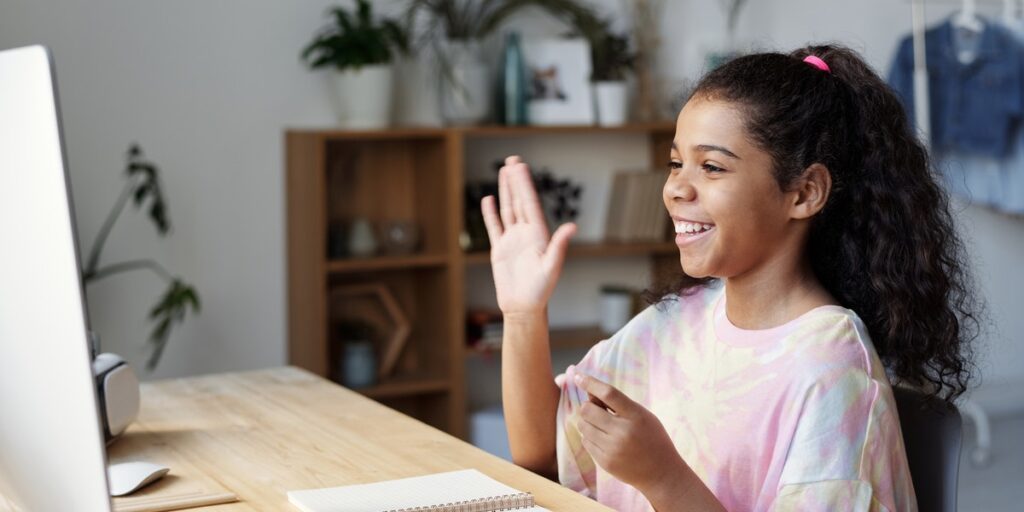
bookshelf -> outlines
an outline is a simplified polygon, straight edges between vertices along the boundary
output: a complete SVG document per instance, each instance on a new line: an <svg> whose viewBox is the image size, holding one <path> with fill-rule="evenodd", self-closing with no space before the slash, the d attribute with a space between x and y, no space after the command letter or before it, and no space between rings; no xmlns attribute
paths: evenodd
<svg viewBox="0 0 1024 512"><path fill-rule="evenodd" d="M464 372L465 359L476 352L465 344L465 276L467 269L489 264L487 252L464 252L459 241L464 228L465 151L478 141L499 138L541 137L556 134L580 135L626 133L643 135L649 145L649 167L658 168L669 153L675 125L668 123L634 123L613 128L596 126L406 128L377 131L350 131L330 129L290 129L285 132L288 322L288 358L290 363L331 379L339 372L337 341L331 327L342 317L363 314L368 305L339 301L334 289L380 283L389 289L411 327L392 374L380 377L377 384L356 391L454 435L466 438L466 386ZM356 258L328 257L331 226L357 217L376 223L391 220L414 220L419 228L420 248L415 254ZM595 242L571 244L566 261L639 255L658 274L678 269L678 253L673 241L657 242ZM552 349L586 347L606 336L594 325L552 330Z"/></svg>

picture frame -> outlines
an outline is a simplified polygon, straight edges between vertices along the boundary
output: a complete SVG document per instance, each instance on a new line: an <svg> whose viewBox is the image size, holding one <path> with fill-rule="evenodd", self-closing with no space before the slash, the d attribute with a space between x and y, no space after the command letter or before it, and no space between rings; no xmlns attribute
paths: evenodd
<svg viewBox="0 0 1024 512"><path fill-rule="evenodd" d="M593 94L590 82L591 70L590 46L587 40L579 38L524 40L523 49L527 78L527 115L530 125L592 125L595 121Z"/></svg>

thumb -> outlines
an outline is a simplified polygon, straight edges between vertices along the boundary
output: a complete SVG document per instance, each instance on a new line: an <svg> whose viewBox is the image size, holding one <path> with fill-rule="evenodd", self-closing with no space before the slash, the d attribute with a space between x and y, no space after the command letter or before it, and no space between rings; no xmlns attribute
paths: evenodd
<svg viewBox="0 0 1024 512"><path fill-rule="evenodd" d="M568 245L571 238L577 231L577 227L575 223L566 223L557 228L555 232L552 236L544 256L543 263L549 274L557 276L563 264Z"/></svg>

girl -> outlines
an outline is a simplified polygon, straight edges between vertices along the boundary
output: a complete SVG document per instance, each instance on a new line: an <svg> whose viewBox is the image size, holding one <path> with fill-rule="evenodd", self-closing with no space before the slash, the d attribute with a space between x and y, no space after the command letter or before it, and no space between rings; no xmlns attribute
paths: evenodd
<svg viewBox="0 0 1024 512"><path fill-rule="evenodd" d="M498 304L504 314L503 399L513 460L618 510L694 510L905 511L917 508L889 379L921 387L950 402L965 390L970 374L968 343L975 323L961 252L947 204L930 171L926 152L912 132L898 98L855 52L838 46L812 46L786 54L768 53L739 57L702 78L679 114L662 198L676 228L683 277L653 295L655 304L553 381L545 310L576 226L563 225L549 238L527 166L517 157L509 157L499 176L500 215L493 197L483 199Z"/></svg>

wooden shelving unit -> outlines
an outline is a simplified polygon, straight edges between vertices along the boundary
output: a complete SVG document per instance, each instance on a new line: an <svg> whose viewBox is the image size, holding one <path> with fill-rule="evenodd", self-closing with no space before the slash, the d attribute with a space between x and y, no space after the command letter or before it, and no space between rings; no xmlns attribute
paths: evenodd
<svg viewBox="0 0 1024 512"><path fill-rule="evenodd" d="M668 155L675 126L670 123L642 123L609 128L589 126L527 127L414 128L377 131L351 131L328 129L292 129L285 133L286 157L288 272L288 355L290 363L333 379L341 367L331 328L339 319L364 310L337 299L332 289L379 282L387 287L412 327L393 374L383 376L376 385L356 391L462 438L466 435L466 398L464 371L467 355L474 352L465 345L465 273L469 267L489 264L487 252L465 253L458 242L464 227L465 148L481 139L533 137L556 134L580 135L618 133L645 134L649 142L650 165L658 168ZM388 220L415 220L420 230L420 251L414 255L335 259L328 258L328 234L333 223L349 221L358 216L376 223ZM677 250L671 241L656 243L588 243L571 245L567 259L637 256L649 256L654 268L678 268ZM551 331L553 349L586 347L607 336L594 325Z"/></svg>

